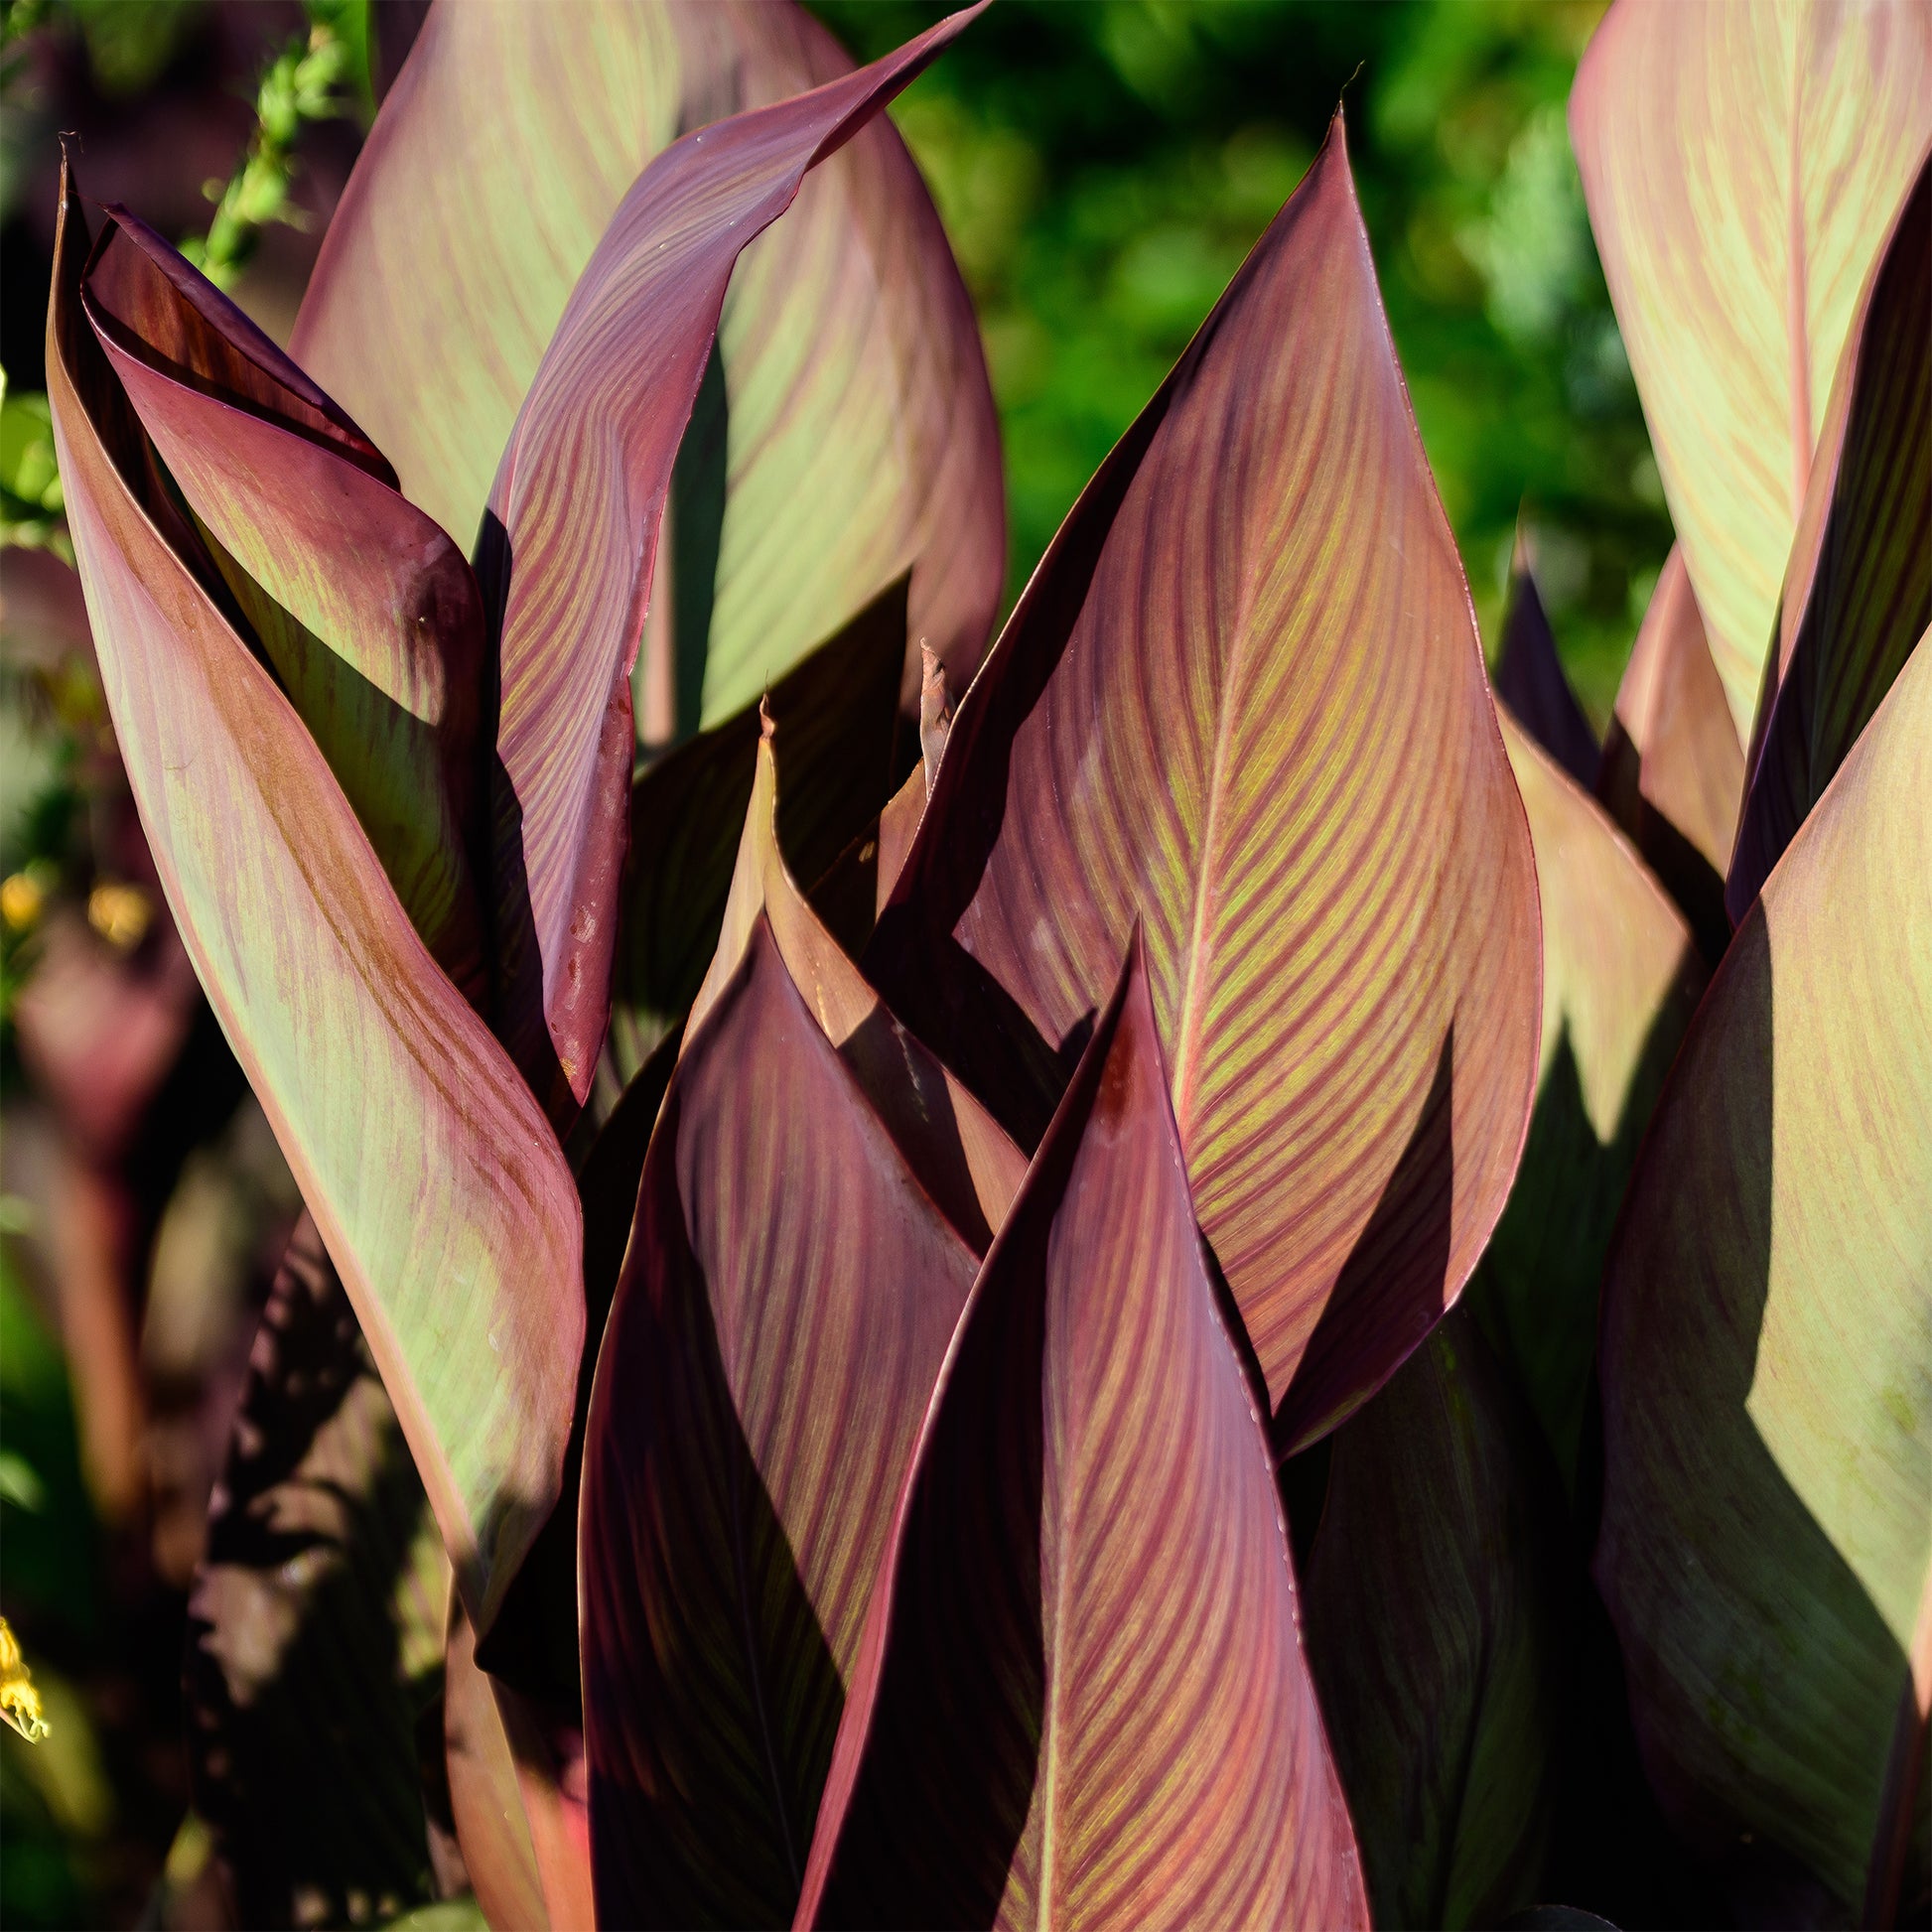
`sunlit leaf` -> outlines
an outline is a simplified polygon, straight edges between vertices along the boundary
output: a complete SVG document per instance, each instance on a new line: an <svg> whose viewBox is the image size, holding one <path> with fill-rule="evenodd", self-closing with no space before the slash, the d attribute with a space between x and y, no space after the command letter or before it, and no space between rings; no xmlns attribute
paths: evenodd
<svg viewBox="0 0 1932 1932"><path fill-rule="evenodd" d="M1883 697L1910 651L1932 621L1932 156L1928 156L1876 261L1840 365L1781 599L1775 679L1756 723L1750 780L1726 889L1727 910L1737 919Z"/></svg>
<svg viewBox="0 0 1932 1932"><path fill-rule="evenodd" d="M1208 1275L1189 1199L1139 941L961 1316L907 1480L833 1757L797 1924L1367 1924L1361 1872L1300 1642L1293 1568L1262 1418Z"/></svg>
<svg viewBox="0 0 1932 1932"><path fill-rule="evenodd" d="M1727 5L1712 0L1619 0L1591 40L1572 92L1571 123L1593 230L1651 434L1664 488L1739 739L1748 734L1767 650L1773 646L1777 598L1838 363L1863 284L1932 130L1932 14L1917 0L1873 0L1851 8L1823 0Z"/></svg>
<svg viewBox="0 0 1932 1932"><path fill-rule="evenodd" d="M1158 395L1087 488L958 710L917 838L865 961L892 1004L1027 1145L1036 1141L1139 919L1194 1202L1260 1355L1283 1448L1315 1438L1378 1386L1456 1295L1502 1207L1531 1104L1538 1001L1534 882L1527 831L1494 721L1460 566L1429 475L1389 337L1337 121L1315 163Z"/></svg>
<svg viewBox="0 0 1932 1932"><path fill-rule="evenodd" d="M1910 1790L1932 1693L1932 652L1920 645L1747 912L1687 1036L1638 1164L1605 1277L1601 1368L1605 1471L1596 1576L1622 1642L1633 1716L1653 1783L1678 1827L1724 1863L1761 1839L1808 1863L1848 1909L1881 1924L1887 1863L1923 1815Z"/></svg>
<svg viewBox="0 0 1932 1932"><path fill-rule="evenodd" d="M70 520L109 708L162 885L205 989L264 1107L341 1276L398 1416L473 1615L486 1628L506 1580L556 1496L582 1330L579 1215L569 1174L548 1125L502 1050L424 948L354 814L297 714L147 511L142 455L119 384L78 311L83 224L70 184L63 201L47 366Z"/></svg>
<svg viewBox="0 0 1932 1932"><path fill-rule="evenodd" d="M787 210L808 170L846 144L964 28L973 10L952 16L873 67L686 137L657 157L623 198L571 295L516 418L490 492L479 560L500 634L500 685L492 797L500 1031L526 1068L547 1027L556 1060L555 1086L538 1086L559 1110L587 1095L608 1017L632 749L630 677L651 597L661 511L740 249ZM729 715L790 663L772 634L751 640L740 682L713 715Z"/></svg>

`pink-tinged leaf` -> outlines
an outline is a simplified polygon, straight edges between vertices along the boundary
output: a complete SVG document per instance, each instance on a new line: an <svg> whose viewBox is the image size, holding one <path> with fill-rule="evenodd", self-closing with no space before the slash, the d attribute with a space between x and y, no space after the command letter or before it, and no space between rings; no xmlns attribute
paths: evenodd
<svg viewBox="0 0 1932 1932"><path fill-rule="evenodd" d="M484 998L486 959L482 914L468 857L483 771L478 738L484 651L483 606L469 563L441 530L397 492L382 461L326 397L220 294L140 221L114 208L83 277L81 308L143 426L207 540L214 568L348 798L425 943L473 1002Z"/></svg>
<svg viewBox="0 0 1932 1932"><path fill-rule="evenodd" d="M1721 0L1617 0L1584 56L1569 112L1591 222L1677 530L1738 738L1747 736L1774 627L1777 598L1838 363L1865 276L1932 132L1932 13L1918 0L1791 0L1785 5L1729 5Z"/></svg>
<svg viewBox="0 0 1932 1932"><path fill-rule="evenodd" d="M1645 866L1601 810L1499 705L1503 738L1528 816L1536 860L1543 940L1543 1014L1536 1109L1510 1197L1464 1299L1530 1404L1566 1485L1574 1489L1596 1338L1599 1283L1615 1217L1642 1134L1706 979L1690 930Z"/></svg>
<svg viewBox="0 0 1932 1932"><path fill-rule="evenodd" d="M304 1215L281 1262L257 1334L225 1463L208 1508L207 1547L190 1597L185 1687L186 1734L197 1814L209 1825L243 1925L350 1922L356 1907L392 1918L431 1897L431 1864L415 1728L417 1712L433 1698L448 1614L451 1574L393 1411L312 1221Z"/></svg>
<svg viewBox="0 0 1932 1932"><path fill-rule="evenodd" d="M467 1604L485 1629L508 1578L556 1496L582 1331L579 1211L560 1148L514 1067L422 944L355 816L295 710L144 509L141 452L116 378L79 312L83 222L70 185L64 197L48 342L50 395L69 517L110 711L164 892L205 989L269 1117L359 1319L427 1490Z"/></svg>
<svg viewBox="0 0 1932 1932"><path fill-rule="evenodd" d="M478 1667L474 1634L458 1606L450 1624L445 1675L445 1743L453 1818L469 1878L491 1927L575 1929L594 1925L582 1735L566 1736L561 1752L539 1708Z"/></svg>
<svg viewBox="0 0 1932 1932"><path fill-rule="evenodd" d="M1723 881L1730 861L1743 786L1744 758L1680 549L1673 547L1658 580L1620 685L1596 789L1604 805L1683 911L1709 964L1722 957L1731 931L1723 905Z"/></svg>
<svg viewBox="0 0 1932 1932"><path fill-rule="evenodd" d="M581 1542L585 1702L598 1913L606 1924L779 1923L792 1911L844 1696L905 1464L975 1267L973 1254L927 1196L794 983L764 914L758 914L739 963L686 1042L647 1157L625 1268L601 1351L586 1449Z"/></svg>
<svg viewBox="0 0 1932 1932"><path fill-rule="evenodd" d="M1528 1120L1537 1061L1537 912L1529 836L1499 739L1460 566L1426 465L1386 326L1337 120L1319 157L1175 369L1074 508L956 715L921 827L865 962L892 1005L987 1101L1024 1146L1035 1141L1138 919L1145 922L1150 979L1195 1203L1260 1356L1284 1449L1314 1439L1373 1391L1455 1297L1502 1207Z"/></svg>
<svg viewBox="0 0 1932 1932"><path fill-rule="evenodd" d="M1878 705L1932 617L1932 158L1929 153L1876 260L1840 364L1781 599L1775 671L1767 667L1766 698L1756 724L1750 780L1726 887L1726 906L1736 921Z"/></svg>
<svg viewBox="0 0 1932 1932"><path fill-rule="evenodd" d="M904 1487L813 1839L797 1924L1366 1925L1356 1850L1301 1647L1293 1570L1262 1417L1216 1300L1194 1223L1139 941L961 1316Z"/></svg>
<svg viewBox="0 0 1932 1932"><path fill-rule="evenodd" d="M973 10L954 15L883 61L801 96L716 124L664 151L624 198L572 294L524 400L490 494L482 563L500 615L500 692L494 809L500 1031L527 1067L547 1026L561 1091L585 1098L607 1026L632 748L630 676L650 596L663 502L740 250L787 209L810 168L843 145L965 27ZM786 667L769 649L752 663L754 686Z"/></svg>
<svg viewBox="0 0 1932 1932"><path fill-rule="evenodd" d="M1565 674L1543 604L1519 539L1519 555L1513 572L1493 680L1495 692L1538 745L1584 788L1594 786L1601 758L1596 738Z"/></svg>
<svg viewBox="0 0 1932 1932"><path fill-rule="evenodd" d="M747 248L725 300L716 364L681 470L652 602L669 654L646 663L640 711L652 744L729 716L909 567L913 637L926 636L964 679L978 658L1005 585L1004 500L997 424L972 308L924 186L898 135L882 117L812 176L784 222ZM717 119L785 99L849 73L852 66L825 28L793 5L611 0L594 7L453 5L434 10L380 113L331 225L294 337L294 354L356 412L398 464L406 492L463 542L472 539L515 418L574 288L624 195L660 150ZM916 656L903 691L916 694Z"/></svg>
<svg viewBox="0 0 1932 1932"><path fill-rule="evenodd" d="M626 1082L686 1015L714 955L754 777L761 708L755 704L665 756L632 782L629 803L629 835L621 887L621 931L615 971L608 1053L620 1080ZM804 879L817 879L887 799L900 727L898 701L905 631L905 584L902 578L777 682L760 702L783 735L788 778L781 844Z"/></svg>
<svg viewBox="0 0 1932 1932"><path fill-rule="evenodd" d="M1326 1493L1304 1594L1306 1641L1378 1924L1413 1926L1493 1926L1538 1897L1561 1751L1568 1645L1560 1577L1570 1531L1535 1426L1461 1308L1449 1316L1369 1404L1334 1435Z"/></svg>
<svg viewBox="0 0 1932 1932"><path fill-rule="evenodd" d="M1651 1780L1677 1828L1725 1864L1748 1861L1755 1840L1803 1861L1861 1923L1885 1923L1900 1851L1925 1815L1912 1793L1932 1702L1932 653L1922 641L1748 909L1688 1034L1645 1142L1605 1273L1601 1342L1605 1490L1594 1573L1621 1641L1633 1719Z"/></svg>

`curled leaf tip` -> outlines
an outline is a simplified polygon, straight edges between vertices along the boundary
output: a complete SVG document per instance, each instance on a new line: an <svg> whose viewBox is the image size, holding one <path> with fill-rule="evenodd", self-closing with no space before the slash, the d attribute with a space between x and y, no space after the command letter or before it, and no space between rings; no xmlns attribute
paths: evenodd
<svg viewBox="0 0 1932 1932"><path fill-rule="evenodd" d="M759 712L761 740L767 744L775 741L775 722L770 709L769 693L768 689L759 699Z"/></svg>
<svg viewBox="0 0 1932 1932"><path fill-rule="evenodd" d="M31 1743L39 1743L50 1733L50 1727L43 1716L39 1696L32 1682L18 1642L5 1618L0 1616L0 1717Z"/></svg>
<svg viewBox="0 0 1932 1932"><path fill-rule="evenodd" d="M935 781L939 762L945 747L952 716L952 709L944 666L936 652L921 637L920 644L922 668L919 716L919 739L927 792Z"/></svg>

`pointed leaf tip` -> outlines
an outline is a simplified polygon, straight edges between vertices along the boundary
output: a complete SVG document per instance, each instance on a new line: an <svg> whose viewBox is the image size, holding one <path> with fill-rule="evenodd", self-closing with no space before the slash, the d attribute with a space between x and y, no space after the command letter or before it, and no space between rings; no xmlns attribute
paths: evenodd
<svg viewBox="0 0 1932 1932"><path fill-rule="evenodd" d="M913 848L866 956L890 1003L973 1084L1024 1146L1037 1140L1139 917L1194 1201L1266 1370L1284 1447L1318 1436L1390 1372L1458 1291L1502 1206L1529 1115L1536 1063L1537 911L1529 836L1495 724L1461 569L1425 461L1393 349L1337 119L1317 158L1170 377L1078 500L957 712Z"/></svg>
<svg viewBox="0 0 1932 1932"><path fill-rule="evenodd" d="M1184 1180L1143 952L1134 947L959 1323L908 1475L831 1766L796 1923L1276 1923L1366 1924L1360 1870L1299 1640L1292 1568L1264 1430L1207 1276Z"/></svg>

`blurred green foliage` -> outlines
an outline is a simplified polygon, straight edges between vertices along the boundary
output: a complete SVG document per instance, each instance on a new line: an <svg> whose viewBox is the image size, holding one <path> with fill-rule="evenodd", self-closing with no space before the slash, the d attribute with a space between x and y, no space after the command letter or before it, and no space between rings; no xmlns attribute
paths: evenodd
<svg viewBox="0 0 1932 1932"><path fill-rule="evenodd" d="M1590 237L1563 115L1574 69L1601 7L1592 0L1001 0L899 102L895 114L929 181L982 317L1010 468L1014 592L1024 582L1082 484L1158 384L1311 158L1338 102L1393 330L1430 459L1462 551L1485 641L1493 645L1519 507L1530 527L1540 580L1571 672L1599 727L1670 537L1660 484ZM862 60L882 54L943 11L915 0L814 0L814 9Z"/></svg>

